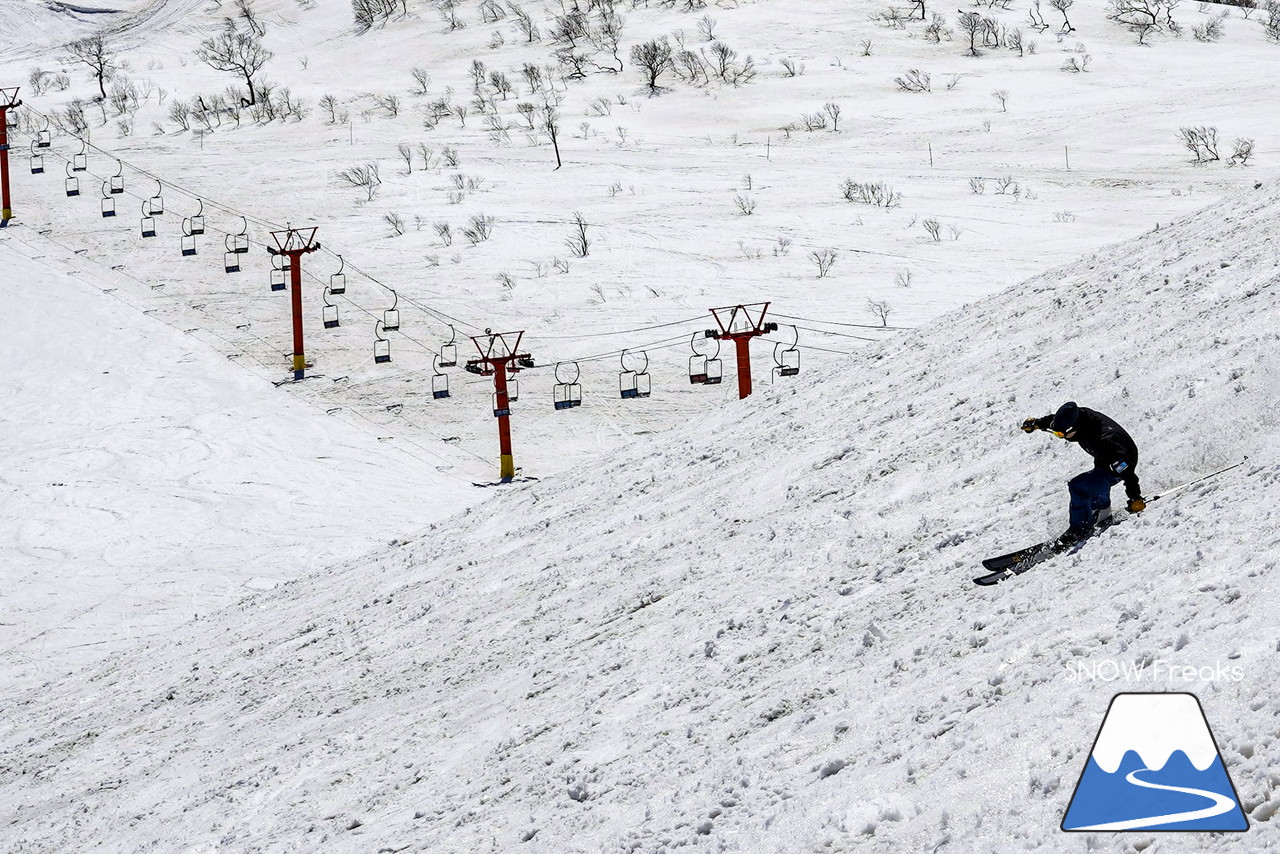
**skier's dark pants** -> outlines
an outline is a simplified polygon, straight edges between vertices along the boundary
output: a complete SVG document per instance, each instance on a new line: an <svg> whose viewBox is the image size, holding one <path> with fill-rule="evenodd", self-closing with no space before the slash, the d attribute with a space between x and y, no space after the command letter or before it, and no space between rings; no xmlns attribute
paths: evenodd
<svg viewBox="0 0 1280 854"><path fill-rule="evenodd" d="M1111 505L1110 495L1112 487L1121 482L1121 478L1106 469L1095 468L1075 476L1069 481L1070 503L1070 527L1075 528L1085 528L1094 524L1100 511L1108 510Z"/></svg>

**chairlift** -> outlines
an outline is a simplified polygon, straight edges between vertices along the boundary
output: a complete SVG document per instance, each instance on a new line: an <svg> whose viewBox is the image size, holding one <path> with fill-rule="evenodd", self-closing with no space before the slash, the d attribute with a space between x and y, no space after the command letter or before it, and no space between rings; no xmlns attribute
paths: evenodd
<svg viewBox="0 0 1280 854"><path fill-rule="evenodd" d="M719 357L708 358L707 365L707 377L703 384L710 385L714 385L722 383L723 377L723 362ZM716 351L718 354L718 345Z"/></svg>
<svg viewBox="0 0 1280 854"><path fill-rule="evenodd" d="M199 207L197 213L188 219L189 226L187 229L191 235L200 235L204 233L205 229L205 218L203 214L203 200L197 199Z"/></svg>
<svg viewBox="0 0 1280 854"><path fill-rule="evenodd" d="M279 254L272 254L272 268L269 279L270 289L273 292L282 291L286 289L286 279L285 272L287 268L283 265L287 263L286 256Z"/></svg>
<svg viewBox="0 0 1280 854"><path fill-rule="evenodd" d="M620 355L620 361L622 368L620 375L620 395L622 399L643 398L649 397L651 388L650 377L647 371L648 360L646 351L641 351L644 362L640 370L632 370L628 369L625 362L626 350Z"/></svg>
<svg viewBox="0 0 1280 854"><path fill-rule="evenodd" d="M65 188L66 196L71 197L78 196L80 193L78 177L71 175L72 169L71 162L66 163L66 170L67 176L65 180Z"/></svg>
<svg viewBox="0 0 1280 854"><path fill-rule="evenodd" d="M373 350L375 363L387 363L391 361L390 348L390 341L382 336L383 326L381 319L375 322L375 340Z"/></svg>
<svg viewBox="0 0 1280 854"><path fill-rule="evenodd" d="M50 126L51 120L46 116L46 127L37 131L35 146L39 148L47 148L51 147L52 132Z"/></svg>
<svg viewBox="0 0 1280 854"><path fill-rule="evenodd" d="M507 381L507 396L509 402L517 402L519 398L519 380L513 376L508 376Z"/></svg>
<svg viewBox="0 0 1280 854"><path fill-rule="evenodd" d="M443 345L439 352L439 363L440 367L451 367L457 365L456 329L450 324L451 336L450 341Z"/></svg>
<svg viewBox="0 0 1280 854"><path fill-rule="evenodd" d="M103 197L101 201L101 214L103 218L112 217L116 216L115 201L110 195L108 182L104 181L102 187Z"/></svg>
<svg viewBox="0 0 1280 854"><path fill-rule="evenodd" d="M30 168L31 174L42 174L44 171L44 158L42 154L37 154L37 144L33 139L30 150Z"/></svg>
<svg viewBox="0 0 1280 854"><path fill-rule="evenodd" d="M708 378L707 369L707 355L697 351L695 343L697 339L698 333L692 333L690 344L693 354L689 360L689 378L691 384L702 384L706 383Z"/></svg>
<svg viewBox="0 0 1280 854"><path fill-rule="evenodd" d="M247 219L242 216L242 229L240 233L226 235L225 242L227 251L238 254L246 254L249 250L249 242L247 234Z"/></svg>
<svg viewBox="0 0 1280 854"><path fill-rule="evenodd" d="M775 343L774 354L775 365L773 369L773 375L780 377L788 377L798 375L800 368L800 353L797 346L798 342L798 329L793 325L794 340L791 346L783 350L784 342Z"/></svg>
<svg viewBox="0 0 1280 854"><path fill-rule="evenodd" d="M150 198L149 203L149 215L154 216L163 215L164 211L164 203L162 195L163 186L159 180L157 180L157 190L155 195Z"/></svg>
<svg viewBox="0 0 1280 854"><path fill-rule="evenodd" d="M70 165L71 171L87 171L87 144L81 138L82 150L79 154L74 154Z"/></svg>
<svg viewBox="0 0 1280 854"><path fill-rule="evenodd" d="M184 218L182 222L181 251L183 257L196 255L196 244L195 235L201 233L194 230L192 223L192 218Z"/></svg>
<svg viewBox="0 0 1280 854"><path fill-rule="evenodd" d="M322 322L325 329L339 328L340 324L338 312L338 307L330 301L331 292L327 287L323 293L324 305L322 308Z"/></svg>
<svg viewBox="0 0 1280 854"><path fill-rule="evenodd" d="M340 254L338 255L340 263L339 271L330 275L329 292L333 295L340 295L345 293L346 287L346 279L343 270L345 267L345 262Z"/></svg>
<svg viewBox="0 0 1280 854"><path fill-rule="evenodd" d="M140 225L141 238L151 238L156 236L155 225L155 220L152 214L148 200L144 200L141 204L142 210L142 215Z"/></svg>
<svg viewBox="0 0 1280 854"><path fill-rule="evenodd" d="M240 272L239 254L228 251L224 251L224 271L228 274L236 273Z"/></svg>
<svg viewBox="0 0 1280 854"><path fill-rule="evenodd" d="M400 327L400 319L398 309L398 293L392 289L393 297L393 305L384 311L382 323L385 331L397 331Z"/></svg>
<svg viewBox="0 0 1280 854"><path fill-rule="evenodd" d="M438 355L433 360L433 366L432 389L433 399L444 399L450 397L448 375L443 373L440 368L444 366Z"/></svg>
<svg viewBox="0 0 1280 854"><path fill-rule="evenodd" d="M581 371L577 362L569 363L572 367L573 373L571 379L562 379L560 375L561 366L565 363L557 363L554 369L556 383L553 389L553 401L554 409L558 411L575 407L581 405L581 385L577 382ZM568 376L566 367L566 378Z"/></svg>
<svg viewBox="0 0 1280 854"><path fill-rule="evenodd" d="M116 175L109 178L110 183L109 188L111 194L122 194L124 191L123 166L121 161L118 161L118 171Z"/></svg>
<svg viewBox="0 0 1280 854"><path fill-rule="evenodd" d="M495 391L492 396L493 404L493 412L495 417L506 417L511 415L509 404L518 398L512 397L509 388L507 397L508 405L504 408L499 408L498 403L498 393Z"/></svg>

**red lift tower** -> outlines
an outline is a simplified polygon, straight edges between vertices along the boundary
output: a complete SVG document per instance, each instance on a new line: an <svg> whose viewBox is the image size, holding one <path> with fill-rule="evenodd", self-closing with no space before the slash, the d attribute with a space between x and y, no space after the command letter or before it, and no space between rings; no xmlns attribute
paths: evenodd
<svg viewBox="0 0 1280 854"><path fill-rule="evenodd" d="M778 328L776 323L765 323L764 318L770 302L710 309L720 330L706 330L707 337L722 340L731 340L735 345L739 395L740 400L752 394L751 370L749 356L749 345L752 338L774 331Z"/></svg>
<svg viewBox="0 0 1280 854"><path fill-rule="evenodd" d="M6 227L12 218L9 171L9 148L7 132L7 114L10 109L15 109L23 104L17 97L19 86L11 88L0 88L0 227Z"/></svg>
<svg viewBox="0 0 1280 854"><path fill-rule="evenodd" d="M513 375L523 368L533 368L533 359L531 355L518 352L523 332L493 333L488 328L482 336L471 336L480 354L480 358L466 361L466 371L484 376L493 376L495 387L493 402L494 415L498 420L500 447L500 482L509 484L515 476L515 471L510 428L510 399L507 380L508 373Z"/></svg>
<svg viewBox="0 0 1280 854"><path fill-rule="evenodd" d="M293 352L292 361L295 382L304 379L306 364L304 349L302 303L301 256L319 249L320 245L314 239L317 228L294 229L290 227L285 231L270 232L278 248L267 247L267 251L273 255L287 256L289 260L291 279L291 291L293 334Z"/></svg>

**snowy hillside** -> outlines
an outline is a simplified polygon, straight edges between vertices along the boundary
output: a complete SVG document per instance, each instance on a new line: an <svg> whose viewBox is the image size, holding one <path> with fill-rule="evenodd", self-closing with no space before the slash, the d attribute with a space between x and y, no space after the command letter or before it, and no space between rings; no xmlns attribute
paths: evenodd
<svg viewBox="0 0 1280 854"><path fill-rule="evenodd" d="M1280 806L1272 753L1278 714L1275 556L1280 548L1276 327L1280 288L1273 231L1280 191L1269 185L1072 263L853 357L847 370L755 396L739 409L639 441L606 465L567 473L499 496L408 542L272 590L174 631L172 640L115 656L88 674L12 697L0 729L0 839L7 850L376 851L749 851L1270 850L1280 847L1271 818ZM1128 689L1197 691L1253 828L1245 835L1063 837L1057 826L1113 692ZM1082 549L991 590L969 582L981 556L1055 532L1065 524L1065 480L1088 461L1077 449L1015 427L1071 398L1116 416L1140 444L1148 495L1249 455L1246 466L1170 497ZM1144 677L1133 685L1073 680L1074 665L1105 660L1142 664ZM1243 680L1157 680L1156 664L1240 666Z"/></svg>

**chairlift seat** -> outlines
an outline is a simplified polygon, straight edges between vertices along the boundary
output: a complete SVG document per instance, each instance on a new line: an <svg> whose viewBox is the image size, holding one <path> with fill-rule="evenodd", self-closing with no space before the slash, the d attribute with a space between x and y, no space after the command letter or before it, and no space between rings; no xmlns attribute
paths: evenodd
<svg viewBox="0 0 1280 854"><path fill-rule="evenodd" d="M193 236L183 236L181 242L181 253L183 257L197 255L196 248L196 244Z"/></svg>
<svg viewBox="0 0 1280 854"><path fill-rule="evenodd" d="M283 270L273 269L270 274L270 288L273 292L286 290L286 284Z"/></svg>
<svg viewBox="0 0 1280 854"><path fill-rule="evenodd" d="M235 273L240 271L239 260L238 256L234 253L224 253L224 269L227 274Z"/></svg>
<svg viewBox="0 0 1280 854"><path fill-rule="evenodd" d="M66 196L71 197L80 195L78 178L72 177L68 177L65 181L65 188Z"/></svg>
<svg viewBox="0 0 1280 854"><path fill-rule="evenodd" d="M124 180L122 176L111 176L110 181L109 190L111 194L122 194L124 191Z"/></svg>
<svg viewBox="0 0 1280 854"><path fill-rule="evenodd" d="M374 360L376 364L387 363L391 361L390 348L390 341L383 339L379 339L374 342Z"/></svg>
<svg viewBox="0 0 1280 854"><path fill-rule="evenodd" d="M704 383L709 385L720 384L723 378L723 363L721 359L708 360L707 367L707 376Z"/></svg>
<svg viewBox="0 0 1280 854"><path fill-rule="evenodd" d="M189 222L188 226L190 234L197 235L203 234L205 230L205 218L201 215L196 215L189 218Z"/></svg>
<svg viewBox="0 0 1280 854"><path fill-rule="evenodd" d="M31 174L41 174L44 172L43 155L32 155L30 167Z"/></svg>
<svg viewBox="0 0 1280 854"><path fill-rule="evenodd" d="M101 214L103 218L112 217L116 216L115 203L114 199L108 198L103 198L101 202Z"/></svg>
<svg viewBox="0 0 1280 854"><path fill-rule="evenodd" d="M77 154L73 155L71 167L72 171L87 171L87 156L83 154Z"/></svg>
<svg viewBox="0 0 1280 854"><path fill-rule="evenodd" d="M162 196L158 195L157 196L151 197L149 201L149 212L152 216L163 215L164 211L164 204Z"/></svg>
<svg viewBox="0 0 1280 854"><path fill-rule="evenodd" d="M345 293L346 287L346 283L345 274L339 273L331 275L329 287L330 293L334 295L339 295Z"/></svg>
<svg viewBox="0 0 1280 854"><path fill-rule="evenodd" d="M148 216L142 218L140 226L141 237L148 238L155 237L156 235L154 218Z"/></svg>
<svg viewBox="0 0 1280 854"><path fill-rule="evenodd" d="M384 311L383 320L383 327L385 331L397 331L400 327L400 321L398 309L388 309Z"/></svg>
<svg viewBox="0 0 1280 854"><path fill-rule="evenodd" d="M452 367L457 365L457 348L455 344L445 344L440 348L438 364L441 367Z"/></svg>
<svg viewBox="0 0 1280 854"><path fill-rule="evenodd" d="M51 130L47 129L38 130L36 145L40 148L47 148L51 147Z"/></svg>
<svg viewBox="0 0 1280 854"><path fill-rule="evenodd" d="M338 328L340 325L337 306L327 305L322 308L322 317L323 327L327 329Z"/></svg>
<svg viewBox="0 0 1280 854"><path fill-rule="evenodd" d="M239 254L247 254L249 251L249 243L247 235L231 235L232 245L232 252Z"/></svg>

